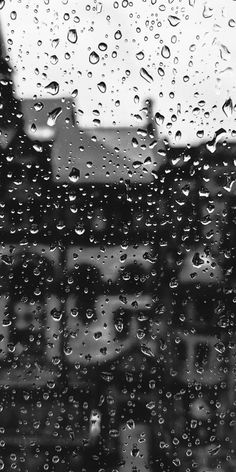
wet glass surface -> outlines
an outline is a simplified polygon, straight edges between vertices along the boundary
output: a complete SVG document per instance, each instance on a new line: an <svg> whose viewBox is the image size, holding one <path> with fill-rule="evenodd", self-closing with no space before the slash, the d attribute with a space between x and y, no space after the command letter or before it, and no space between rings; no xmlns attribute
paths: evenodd
<svg viewBox="0 0 236 472"><path fill-rule="evenodd" d="M236 464L235 440L235 331L236 275L235 266L236 152L234 68L236 59L234 40L236 9L233 0L226 5L220 0L214 2L137 0L78 2L74 0L45 0L41 3L11 2L0 0L1 24L0 55L0 378L0 470L26 472L144 472L234 472Z"/></svg>

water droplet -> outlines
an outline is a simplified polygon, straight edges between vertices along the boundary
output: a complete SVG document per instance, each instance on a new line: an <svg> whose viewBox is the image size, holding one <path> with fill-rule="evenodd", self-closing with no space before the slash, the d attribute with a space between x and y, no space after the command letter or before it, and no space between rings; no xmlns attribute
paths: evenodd
<svg viewBox="0 0 236 472"><path fill-rule="evenodd" d="M52 47L55 48L58 46L59 42L59 38L56 38L52 40Z"/></svg>
<svg viewBox="0 0 236 472"><path fill-rule="evenodd" d="M218 446L213 446L212 448L208 450L208 453L211 455L217 455L219 452L221 448L221 445L216 445Z"/></svg>
<svg viewBox="0 0 236 472"><path fill-rule="evenodd" d="M103 42L100 42L98 46L99 50L104 51L108 50L107 49L107 44Z"/></svg>
<svg viewBox="0 0 236 472"><path fill-rule="evenodd" d="M141 68L140 71L140 76L148 82L150 83L153 82L153 77L149 74L145 68Z"/></svg>
<svg viewBox="0 0 236 472"><path fill-rule="evenodd" d="M134 161L132 164L133 168L136 169L140 168L141 167L143 163L140 161Z"/></svg>
<svg viewBox="0 0 236 472"><path fill-rule="evenodd" d="M75 233L79 235L80 236L85 233L85 229L83 225L82 224L78 224L75 228Z"/></svg>
<svg viewBox="0 0 236 472"><path fill-rule="evenodd" d="M2 9L5 5L5 0L0 0L0 9Z"/></svg>
<svg viewBox="0 0 236 472"><path fill-rule="evenodd" d="M180 18L176 17L178 16L169 15L168 18L168 20L171 26L175 27L176 26L180 23Z"/></svg>
<svg viewBox="0 0 236 472"><path fill-rule="evenodd" d="M162 78L165 74L165 73L163 69L164 68L159 67L158 69L158 73Z"/></svg>
<svg viewBox="0 0 236 472"><path fill-rule="evenodd" d="M161 50L161 55L166 59L168 59L170 56L171 55L170 50L168 46L164 45Z"/></svg>
<svg viewBox="0 0 236 472"><path fill-rule="evenodd" d="M54 321L60 321L62 317L62 313L58 310L55 308L53 308L50 313L51 313L51 315Z"/></svg>
<svg viewBox="0 0 236 472"><path fill-rule="evenodd" d="M114 38L117 40L121 39L122 35L121 31L119 30L117 30L114 35Z"/></svg>
<svg viewBox="0 0 236 472"><path fill-rule="evenodd" d="M175 135L175 141L178 142L179 142L182 136L182 135L181 131L178 130Z"/></svg>
<svg viewBox="0 0 236 472"><path fill-rule="evenodd" d="M73 44L75 44L77 41L78 37L76 29L70 29L68 32L67 37L68 41Z"/></svg>
<svg viewBox="0 0 236 472"><path fill-rule="evenodd" d="M214 346L216 351L222 354L223 353L226 351L226 348L222 341L217 342Z"/></svg>
<svg viewBox="0 0 236 472"><path fill-rule="evenodd" d="M120 334L123 330L123 325L124 327L122 319L118 319L115 323L115 328Z"/></svg>
<svg viewBox="0 0 236 472"><path fill-rule="evenodd" d="M106 91L106 86L105 82L102 81L98 83L97 86L99 90L101 93L105 93Z"/></svg>
<svg viewBox="0 0 236 472"><path fill-rule="evenodd" d="M0 470L3 470L5 466L5 465L2 459L0 459Z"/></svg>
<svg viewBox="0 0 236 472"><path fill-rule="evenodd" d="M45 88L48 92L49 93L52 95L56 95L59 91L59 86L58 82L54 81L50 82L46 87L45 85Z"/></svg>
<svg viewBox="0 0 236 472"><path fill-rule="evenodd" d="M16 11L12 11L10 14L10 18L13 20L15 20L17 18L17 14Z"/></svg>
<svg viewBox="0 0 236 472"><path fill-rule="evenodd" d="M98 63L100 59L99 55L94 51L92 51L89 56L89 59L90 63L94 65Z"/></svg>
<svg viewBox="0 0 236 472"><path fill-rule="evenodd" d="M230 58L228 57L230 54L230 52L228 48L223 44L221 44L220 47L220 55L221 59L224 59L222 60L226 61Z"/></svg>
<svg viewBox="0 0 236 472"><path fill-rule="evenodd" d="M161 125L163 124L164 120L165 117L161 114L158 112L155 114L155 118L154 116L156 124L160 126Z"/></svg>
<svg viewBox="0 0 236 472"><path fill-rule="evenodd" d="M44 105L42 102L38 102L34 104L34 109L37 111L41 111L43 109Z"/></svg>
<svg viewBox="0 0 236 472"><path fill-rule="evenodd" d="M73 98L76 98L78 95L78 89L74 89L72 92L72 94L71 94Z"/></svg>
<svg viewBox="0 0 236 472"><path fill-rule="evenodd" d="M54 126L58 117L59 117L62 112L62 108L61 107L57 107L59 108L56 108L48 114L47 125L50 126Z"/></svg>
<svg viewBox="0 0 236 472"><path fill-rule="evenodd" d="M126 423L129 429L135 429L135 423L133 419L131 419L126 422L128 423Z"/></svg>
<svg viewBox="0 0 236 472"><path fill-rule="evenodd" d="M143 344L142 343L140 348L142 353L148 357L155 357L155 356L152 350L147 345Z"/></svg>
<svg viewBox="0 0 236 472"><path fill-rule="evenodd" d="M58 57L56 55L52 55L50 58L51 65L52 63L53 65L57 64L58 60Z"/></svg>
<svg viewBox="0 0 236 472"><path fill-rule="evenodd" d="M144 55L143 51L141 51L137 53L136 56L137 59L140 60L144 59L145 56Z"/></svg>
<svg viewBox="0 0 236 472"><path fill-rule="evenodd" d="M80 170L74 167L73 167L69 175L69 179L72 181L70 182L77 183L80 177Z"/></svg>
<svg viewBox="0 0 236 472"><path fill-rule="evenodd" d="M195 3L196 0L189 0L189 5L193 7L194 7Z"/></svg>
<svg viewBox="0 0 236 472"><path fill-rule="evenodd" d="M212 8L205 4L204 7L203 12L202 14L204 18L211 18L213 15L213 8Z"/></svg>
<svg viewBox="0 0 236 472"><path fill-rule="evenodd" d="M236 25L236 23L234 19L230 19L228 22L228 25L231 27L235 27Z"/></svg>
<svg viewBox="0 0 236 472"><path fill-rule="evenodd" d="M225 117L229 117L232 114L233 110L233 103L231 98L230 98L226 100L222 107L222 109L224 113L227 116Z"/></svg>

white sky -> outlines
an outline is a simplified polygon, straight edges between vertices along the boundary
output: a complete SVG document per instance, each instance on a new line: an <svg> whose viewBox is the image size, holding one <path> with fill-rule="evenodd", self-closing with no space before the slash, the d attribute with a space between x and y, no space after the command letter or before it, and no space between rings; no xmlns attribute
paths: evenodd
<svg viewBox="0 0 236 472"><path fill-rule="evenodd" d="M59 93L54 97L71 95L74 90L79 89L76 101L77 108L83 111L83 115L77 115L82 126L94 126L93 120L99 118L102 126L137 125L141 127L143 122L133 116L141 113L143 120L145 115L141 110L147 97L152 97L154 101L154 112L160 112L165 118L160 130L174 144L198 143L197 132L204 130L203 140L207 141L212 138L216 130L223 126L228 132L228 137L232 140L232 130L236 130L236 108L227 118L222 109L224 102L229 98L236 104L235 74L236 70L236 0L230 0L194 0L136 0L131 1L95 0L5 0L5 4L0 11L2 28L7 50L15 70L14 77L17 95L21 97L52 98L45 87L53 80L59 83ZM73 44L67 38L69 29L76 29L78 37L77 42ZM140 70L143 66L154 79L150 83L140 76ZM89 62L89 54L95 50L101 57L96 65ZM106 82L107 89L105 93L100 92L96 84L102 81ZM170 57L162 57L161 52L163 46L169 46ZM108 45L106 51L100 51L98 46L102 41ZM123 35L120 39L115 39L114 34L119 29ZM52 41L58 38L60 43L54 48ZM143 59L135 57L139 52L143 52ZM99 110L100 116L95 116L92 110ZM175 136L178 131L183 135L178 140ZM178 17L179 20L168 19L170 15ZM134 96L139 96L139 103L135 103ZM198 101L206 101L199 106ZM178 24L172 27L173 21ZM0 8L4 1L0 0ZM57 56L58 60L51 56ZM112 54L115 50L117 55Z"/></svg>

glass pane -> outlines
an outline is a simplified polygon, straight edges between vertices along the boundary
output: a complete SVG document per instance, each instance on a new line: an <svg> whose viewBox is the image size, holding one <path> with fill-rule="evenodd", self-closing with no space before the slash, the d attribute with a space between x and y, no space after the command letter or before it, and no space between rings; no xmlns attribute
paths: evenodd
<svg viewBox="0 0 236 472"><path fill-rule="evenodd" d="M172 0L101 1L49 0L30 2L0 0L1 19L0 58L0 318L0 470L71 472L157 472L234 472L236 464L235 441L235 312L236 294L235 245L236 147L234 70L236 57L234 36L236 5L234 1Z"/></svg>

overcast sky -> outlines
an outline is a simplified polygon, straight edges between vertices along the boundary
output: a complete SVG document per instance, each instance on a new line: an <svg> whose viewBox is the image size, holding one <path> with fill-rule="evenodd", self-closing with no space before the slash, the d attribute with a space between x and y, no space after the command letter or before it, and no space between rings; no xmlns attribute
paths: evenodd
<svg viewBox="0 0 236 472"><path fill-rule="evenodd" d="M158 112L165 118L158 120L160 132L174 144L183 144L212 139L216 130L221 127L227 130L227 136L232 140L232 130L236 129L236 113L232 107L221 108L230 97L234 105L236 101L235 79L236 65L236 0L214 0L210 1L196 0L146 0L121 1L105 0L101 1L75 0L9 0L5 2L0 0L1 23L8 53L15 71L14 77L17 95L21 97L52 98L52 90L46 86L53 81L59 82L59 90L54 97L71 95L77 88L76 107L84 113L77 114L81 126L94 126L93 119L100 119L100 126L142 126L145 114L141 110L146 98L152 97L154 102L154 113ZM102 86L101 82L106 83L106 92ZM99 114L94 114L93 110L98 110Z"/></svg>

